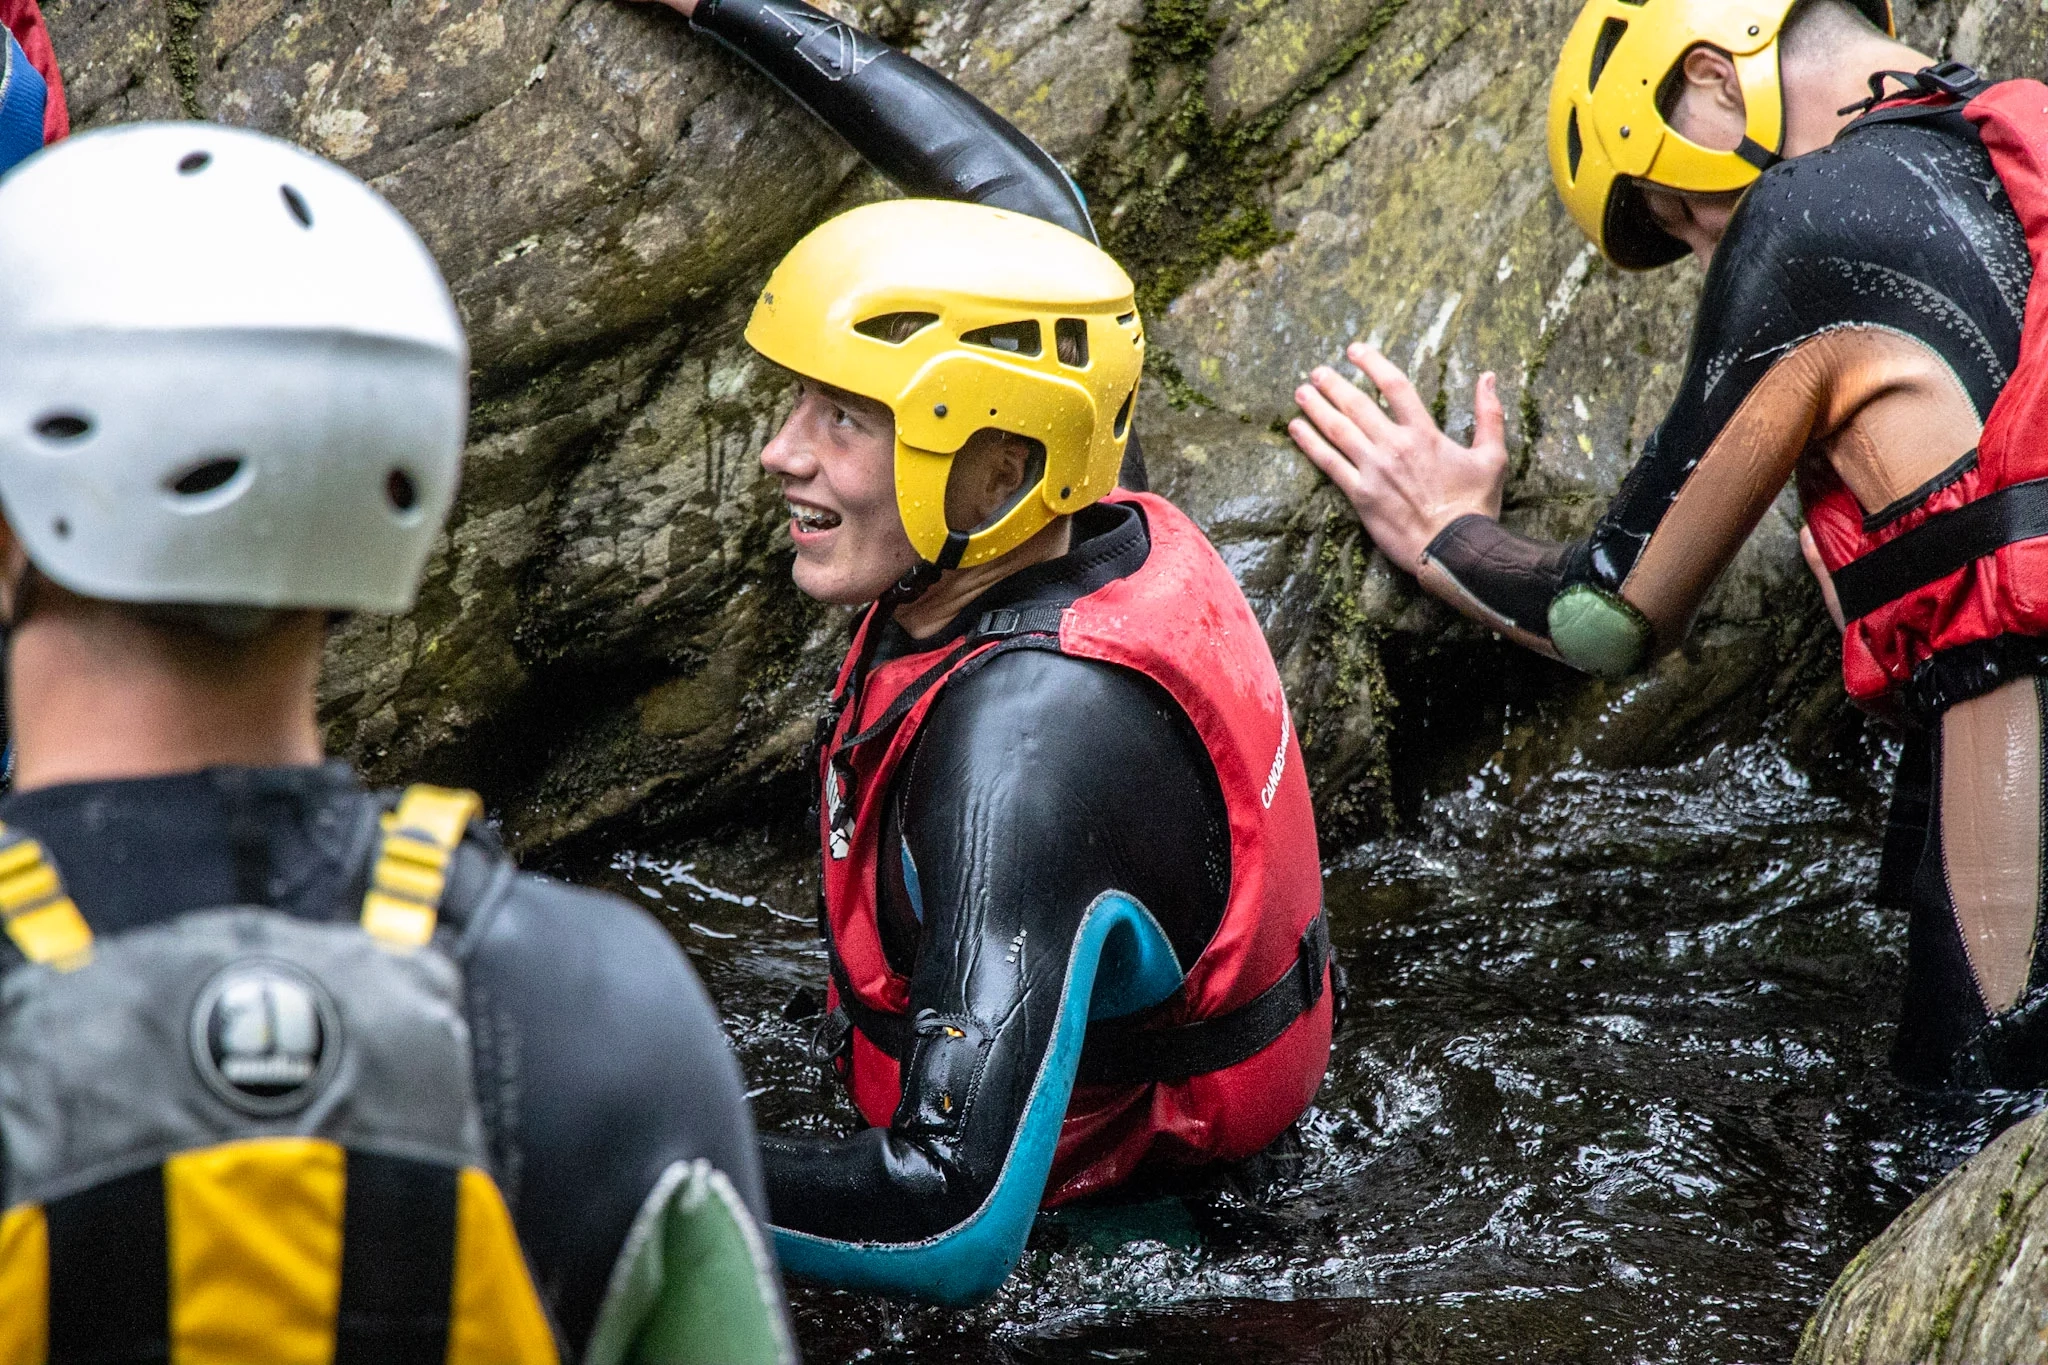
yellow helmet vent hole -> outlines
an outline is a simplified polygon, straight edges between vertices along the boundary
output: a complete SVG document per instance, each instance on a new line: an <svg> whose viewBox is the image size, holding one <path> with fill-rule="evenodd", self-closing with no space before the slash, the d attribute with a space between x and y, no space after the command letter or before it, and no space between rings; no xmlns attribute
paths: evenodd
<svg viewBox="0 0 2048 1365"><path fill-rule="evenodd" d="M1086 368L1089 356L1087 323L1079 318L1062 318L1055 325L1055 350L1061 363L1074 368Z"/></svg>
<svg viewBox="0 0 2048 1365"><path fill-rule="evenodd" d="M1566 134L1568 172L1573 181L1576 182L1583 153L1583 147L1576 108L1569 115Z"/></svg>
<svg viewBox="0 0 2048 1365"><path fill-rule="evenodd" d="M1596 89L1605 67L1629 25L1624 21L1610 17L1604 23L1593 50L1587 87L1589 92Z"/></svg>
<svg viewBox="0 0 2048 1365"><path fill-rule="evenodd" d="M900 345L939 320L936 313L905 311L878 315L855 324L854 330L868 337L894 345Z"/></svg>
<svg viewBox="0 0 2048 1365"><path fill-rule="evenodd" d="M1127 430L1136 392L1135 387L1125 399L1116 417L1113 429L1113 439L1122 439Z"/></svg>
<svg viewBox="0 0 2048 1365"><path fill-rule="evenodd" d="M1042 354L1041 328L1036 320L1023 320L975 329L961 334L961 340L965 343L1017 355L1036 357Z"/></svg>

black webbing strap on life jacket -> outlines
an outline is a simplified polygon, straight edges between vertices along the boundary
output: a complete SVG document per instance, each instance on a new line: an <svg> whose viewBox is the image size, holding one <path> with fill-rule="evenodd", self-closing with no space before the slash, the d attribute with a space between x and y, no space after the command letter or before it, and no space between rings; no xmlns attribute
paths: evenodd
<svg viewBox="0 0 2048 1365"><path fill-rule="evenodd" d="M1832 579L1846 620L1856 620L2013 543L2048 536L2048 477L2012 484L1937 515L1836 570Z"/></svg>
<svg viewBox="0 0 2048 1365"><path fill-rule="evenodd" d="M1176 1026L1146 1027L1138 1018L1098 1021L1088 1026L1077 1078L1083 1084L1128 1085L1177 1081L1226 1069L1263 1051L1320 1001L1332 953L1327 918L1320 908L1299 941L1296 960L1281 977L1249 1002L1225 1014ZM883 1052L903 1064L910 1056L917 1038L911 1017L871 1009L855 994L836 950L827 950L839 1004L852 1024Z"/></svg>
<svg viewBox="0 0 2048 1365"><path fill-rule="evenodd" d="M1838 116L1859 114L1852 127L1861 127L1872 123L1910 120L1946 111L1959 102L1967 102L1993 85L1966 63L1950 60L1913 72L1886 70L1873 73L1869 79L1871 97L1838 110ZM1901 89L1888 93L1886 83L1896 81Z"/></svg>
<svg viewBox="0 0 2048 1365"><path fill-rule="evenodd" d="M1085 1038L1078 1079L1083 1083L1112 1085L1171 1082L1223 1070L1262 1052L1322 999L1331 952L1327 915L1320 907L1299 941L1296 960L1278 980L1247 1003L1223 1015L1165 1028L1146 1028L1140 1018L1109 1020L1091 1025Z"/></svg>
<svg viewBox="0 0 2048 1365"><path fill-rule="evenodd" d="M1064 606L1043 604L986 612L958 642L905 688L874 721L832 749L835 758L893 732L913 708L969 655L992 642L1000 642L992 655L1004 647L1055 647ZM834 730L845 709L857 710L878 631L871 623L870 636L846 690L827 714ZM831 736L821 724L820 743L830 744Z"/></svg>

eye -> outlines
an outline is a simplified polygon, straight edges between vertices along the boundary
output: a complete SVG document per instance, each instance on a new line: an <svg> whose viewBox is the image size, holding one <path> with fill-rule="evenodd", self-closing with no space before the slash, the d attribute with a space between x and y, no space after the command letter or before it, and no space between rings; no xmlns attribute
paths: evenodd
<svg viewBox="0 0 2048 1365"><path fill-rule="evenodd" d="M851 428L857 425L852 414L846 410L834 407L833 412L833 421L836 426Z"/></svg>

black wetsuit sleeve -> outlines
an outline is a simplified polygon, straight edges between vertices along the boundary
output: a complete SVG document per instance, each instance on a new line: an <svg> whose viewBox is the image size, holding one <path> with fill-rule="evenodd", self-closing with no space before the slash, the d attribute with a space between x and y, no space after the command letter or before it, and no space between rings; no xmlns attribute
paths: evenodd
<svg viewBox="0 0 2048 1365"><path fill-rule="evenodd" d="M1095 232L1081 196L1062 168L1038 145L974 97L919 62L798 0L706 0L694 14L695 25L739 53L849 142L871 164L909 195L980 203L1045 219L1093 240Z"/></svg>
<svg viewBox="0 0 2048 1365"><path fill-rule="evenodd" d="M1562 581L1564 565L1574 547L1523 537L1483 514L1467 514L1449 525L1427 546L1417 575L1428 589L1486 625L1526 646L1550 653L1548 608Z"/></svg>
<svg viewBox="0 0 2048 1365"><path fill-rule="evenodd" d="M741 1077L710 999L680 949L652 918L616 898L522 874L501 903L478 920L466 971L469 1016L476 1048L479 1095L494 1141L493 1161L544 1299L579 1359L589 1338L627 1231L670 1165L702 1158L724 1173L758 1222L766 1220L759 1162Z"/></svg>
<svg viewBox="0 0 2048 1365"><path fill-rule="evenodd" d="M839 1139L771 1135L762 1142L772 1215L777 1225L842 1240L900 1242L937 1236L975 1212L994 1187L1047 1054L1077 927L1096 896L1114 889L1141 901L1159 920L1185 968L1219 924L1229 884L1228 830L1219 786L1205 750L1175 703L1151 681L1116 667L1033 650L1010 653L949 686L921 731L898 789L901 840L885 840L884 862L909 861L894 879L885 868L883 898L905 894L903 876L914 882L913 911L919 918L909 1009L958 1023L961 1037L919 1049L905 1073L902 1102L890 1126Z"/></svg>

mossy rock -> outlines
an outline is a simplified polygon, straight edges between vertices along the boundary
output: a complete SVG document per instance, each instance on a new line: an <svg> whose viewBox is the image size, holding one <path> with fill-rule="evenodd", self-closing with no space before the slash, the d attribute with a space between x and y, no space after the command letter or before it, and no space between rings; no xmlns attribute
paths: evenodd
<svg viewBox="0 0 2048 1365"><path fill-rule="evenodd" d="M803 803L798 757L848 623L791 588L779 496L754 459L787 400L783 381L738 341L746 309L773 262L809 225L883 187L801 109L660 7L607 0L468 0L372 7L335 0L46 0L79 126L196 114L291 137L361 173L417 224L451 280L474 342L476 402L463 491L417 609L405 620L352 622L335 637L322 699L330 743L385 781L416 774L481 785L520 846L648 837L682 822L793 816ZM1498 748L1530 762L1661 762L1706 743L1752 736L1772 711L1840 715L1839 687L1814 660L1819 613L1781 506L1706 605L1698 645L1659 664L1649 686L1592 684L1509 649L1427 600L1363 540L1354 517L1279 434L1299 375L1353 337L1377 337L1456 432L1468 427L1471 383L1483 366L1499 370L1515 424L1508 521L1548 535L1583 531L1618 481L1675 387L1697 278L1688 265L1640 278L1601 266L1553 200L1541 141L1544 82L1577 0L971 0L875 0L841 8L1014 117L1078 174L1107 243L1132 267L1151 312L1153 369L1139 418L1157 483L1211 531L1258 609L1289 687L1328 837L1383 828L1405 786L1451 780ZM1912 37L2003 71L2035 71L2048 59L2048 19L2037 6L1904 4Z"/></svg>
<svg viewBox="0 0 2048 1365"><path fill-rule="evenodd" d="M2048 1114L2043 1112L2010 1128L1912 1205L1842 1272L1805 1330L1794 1365L2034 1365L2048 1360L2048 1257L2048 1168Z"/></svg>

